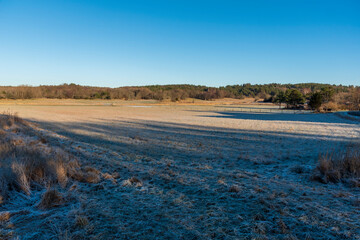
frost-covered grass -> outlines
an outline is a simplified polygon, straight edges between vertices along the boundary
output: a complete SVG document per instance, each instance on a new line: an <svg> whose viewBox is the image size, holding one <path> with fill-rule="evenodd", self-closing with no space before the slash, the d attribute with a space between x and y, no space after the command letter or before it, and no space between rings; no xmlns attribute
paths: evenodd
<svg viewBox="0 0 360 240"><path fill-rule="evenodd" d="M48 145L43 137L37 135L38 133L32 128L30 124L13 114L7 112L0 116L0 227L0 239L10 239L15 236L13 230L17 228L11 221L13 215L28 213L22 210L30 207L31 211L27 212L31 214L35 211L46 211L72 201L78 196L70 196L69 192L77 180L91 183L100 178L100 172L94 168L86 167L82 168L76 158L62 150ZM27 229L30 232L34 230Z"/></svg>
<svg viewBox="0 0 360 240"><path fill-rule="evenodd" d="M79 164L64 152L55 150L43 145L44 139L37 139L33 133L31 128L22 120L15 115L9 114L4 114L0 116L0 122L3 127L1 134L0 145L0 178L1 184L0 193L3 201L7 200L10 196L11 191L20 191L29 196L34 187L40 187L48 188L55 185L66 187L70 178L79 173Z"/></svg>
<svg viewBox="0 0 360 240"><path fill-rule="evenodd" d="M33 128L36 139L44 138L42 145L61 150L72 156L76 156L78 163L88 167L79 167L81 176L69 176L66 189L56 182L58 192L53 192L54 186L37 191L34 187L30 195L14 194L12 200L0 205L0 209L4 214L4 231L10 231L21 239L42 239L38 236L61 239L360 239L359 188L345 181L322 183L313 180L313 175L319 163L318 155L343 149L359 140L360 124L329 114L289 114L242 112L230 107L188 106L154 106L150 108L106 107L30 107L14 106L20 115L33 120L40 126ZM56 203L49 208L41 208L41 203ZM37 229L33 233L28 229Z"/></svg>

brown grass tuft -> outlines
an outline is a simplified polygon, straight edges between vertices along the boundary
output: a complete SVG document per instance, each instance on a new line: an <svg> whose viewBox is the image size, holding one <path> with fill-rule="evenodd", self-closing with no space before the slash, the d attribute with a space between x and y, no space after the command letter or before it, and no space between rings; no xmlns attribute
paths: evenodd
<svg viewBox="0 0 360 240"><path fill-rule="evenodd" d="M93 172L89 172L85 174L83 179L84 179L85 182L92 183L96 183L100 182L101 179L99 174L97 174Z"/></svg>
<svg viewBox="0 0 360 240"><path fill-rule="evenodd" d="M108 173L104 173L103 176L103 178L109 180L113 180L114 179L113 176Z"/></svg>
<svg viewBox="0 0 360 240"><path fill-rule="evenodd" d="M129 180L131 184L135 184L140 183L142 182L137 178L135 177L131 177Z"/></svg>
<svg viewBox="0 0 360 240"><path fill-rule="evenodd" d="M237 193L241 191L241 188L237 185L233 185L229 188L229 192Z"/></svg>
<svg viewBox="0 0 360 240"><path fill-rule="evenodd" d="M319 162L315 172L312 177L313 179L324 183L346 181L351 180L353 183L358 181L360 177L360 150L357 146L352 148L348 148L346 151L340 152L336 152L328 153L324 154L319 157Z"/></svg>
<svg viewBox="0 0 360 240"><path fill-rule="evenodd" d="M75 221L75 225L77 226L84 227L88 225L89 223L89 221L87 217L85 216L83 216L77 215Z"/></svg>
<svg viewBox="0 0 360 240"><path fill-rule="evenodd" d="M31 193L30 186L29 178L27 174L27 170L25 164L24 164L20 162L13 162L11 168L13 172L14 172L16 176L16 180L17 186L27 194L29 195Z"/></svg>
<svg viewBox="0 0 360 240"><path fill-rule="evenodd" d="M113 178L115 179L120 178L120 174L118 172L114 172L112 175Z"/></svg>
<svg viewBox="0 0 360 240"><path fill-rule="evenodd" d="M9 220L11 216L10 212L6 212L8 211L4 212L0 212L0 222L4 222Z"/></svg>
<svg viewBox="0 0 360 240"><path fill-rule="evenodd" d="M74 179L81 182L93 183L97 183L100 182L101 179L100 174L101 174L100 172L96 170L97 171L91 171L85 172L80 169L75 170L77 171L71 171L70 176ZM95 168L90 168L93 169Z"/></svg>
<svg viewBox="0 0 360 240"><path fill-rule="evenodd" d="M101 178L101 172L98 170L92 167L88 166L84 167L84 171L82 171L77 162L73 165L77 167L72 171L70 172L70 176L74 179L81 182L93 183L97 183L100 182Z"/></svg>
<svg viewBox="0 0 360 240"><path fill-rule="evenodd" d="M65 187L68 181L68 179L67 172L68 172L64 162L63 161L59 161L56 163L55 170L56 174L58 182L59 182L62 187Z"/></svg>
<svg viewBox="0 0 360 240"><path fill-rule="evenodd" d="M22 125L28 125L28 123L19 117L17 113L13 113L9 111L5 112L2 112L4 113L0 115L0 128L7 130L7 129L11 128L14 124L18 123Z"/></svg>
<svg viewBox="0 0 360 240"><path fill-rule="evenodd" d="M87 166L85 167L84 168L85 172L89 173L93 173L97 175L101 174L100 173L100 171L93 167Z"/></svg>
<svg viewBox="0 0 360 240"><path fill-rule="evenodd" d="M130 177L132 178L123 181L122 185L125 186L130 186L141 187L142 185L142 183L138 178L134 177Z"/></svg>
<svg viewBox="0 0 360 240"><path fill-rule="evenodd" d="M60 205L64 200L61 194L58 190L54 189L48 189L42 196L41 200L38 206L39 208L43 209L47 209Z"/></svg>
<svg viewBox="0 0 360 240"><path fill-rule="evenodd" d="M4 202L9 198L9 194L12 190L21 191L27 194L31 194L32 187L37 186L47 187L58 184L65 189L71 178L76 179L80 179L86 182L96 183L100 181L99 171L93 168L84 168L87 172L83 173L79 163L66 153L53 150L50 146L44 146L38 141L30 140L35 144L27 144L27 136L20 136L15 133L1 129L4 125L8 126L17 123L19 128L23 127L23 121L15 115L0 115L0 127L1 133L0 142L0 204ZM27 132L23 133L30 133L31 129L27 127ZM50 151L43 151L47 149Z"/></svg>

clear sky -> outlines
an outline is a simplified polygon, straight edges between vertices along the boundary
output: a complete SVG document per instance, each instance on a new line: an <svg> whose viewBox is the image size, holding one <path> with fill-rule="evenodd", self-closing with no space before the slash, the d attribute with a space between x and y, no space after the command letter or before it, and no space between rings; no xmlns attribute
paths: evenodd
<svg viewBox="0 0 360 240"><path fill-rule="evenodd" d="M360 0L337 0L233 0L91 0L0 0L0 85L48 85L67 83L73 83L85 85L115 87L120 86L162 84L195 84L213 86L248 83L288 83L311 82L351 85L360 85Z"/></svg>

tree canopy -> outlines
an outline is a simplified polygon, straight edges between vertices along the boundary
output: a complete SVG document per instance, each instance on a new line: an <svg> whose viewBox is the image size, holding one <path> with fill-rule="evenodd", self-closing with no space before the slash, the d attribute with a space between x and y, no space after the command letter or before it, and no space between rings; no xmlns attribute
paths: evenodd
<svg viewBox="0 0 360 240"><path fill-rule="evenodd" d="M126 87L114 88L96 87L82 86L74 84L66 84L55 86L37 86L39 87L23 86L14 87L8 86L0 86L0 98L15 99L48 98L61 98L84 99L157 99L155 100L171 99L175 101L187 98L194 98L207 100L223 98L226 97L233 98L256 97L262 99L273 99L286 90L295 89L302 93L305 96L325 88L326 95L325 99L330 99L334 93L349 91L349 87L339 85L339 86L324 84L311 83L297 84L275 84L253 85L248 83L240 85L230 85L223 87L212 87L192 85L157 85L137 87Z"/></svg>

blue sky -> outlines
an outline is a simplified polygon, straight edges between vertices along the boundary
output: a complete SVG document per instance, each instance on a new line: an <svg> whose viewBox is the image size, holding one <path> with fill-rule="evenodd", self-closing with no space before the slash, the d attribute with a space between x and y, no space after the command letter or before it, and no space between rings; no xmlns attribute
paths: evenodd
<svg viewBox="0 0 360 240"><path fill-rule="evenodd" d="M85 85L115 87L119 86L165 84L195 84L213 86L249 83L287 83L314 82L349 85L360 85L360 1L340 0L336 1L326 0L253 0L249 1L181 0L126 0L122 1L98 0L65 0L61 1L35 0L0 0L0 85L49 85L67 83L75 83Z"/></svg>

